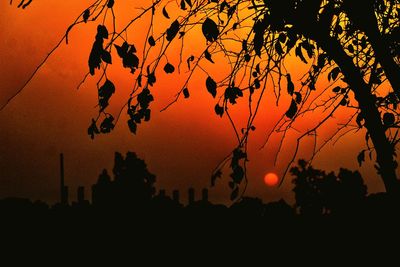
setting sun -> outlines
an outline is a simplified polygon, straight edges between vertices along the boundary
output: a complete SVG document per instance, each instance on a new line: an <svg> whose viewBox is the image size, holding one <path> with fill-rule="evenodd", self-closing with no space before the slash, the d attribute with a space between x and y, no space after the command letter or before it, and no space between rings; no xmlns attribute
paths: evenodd
<svg viewBox="0 0 400 267"><path fill-rule="evenodd" d="M264 177L264 183L268 186L273 186L277 185L279 179L277 175L278 174L272 173L267 173Z"/></svg>

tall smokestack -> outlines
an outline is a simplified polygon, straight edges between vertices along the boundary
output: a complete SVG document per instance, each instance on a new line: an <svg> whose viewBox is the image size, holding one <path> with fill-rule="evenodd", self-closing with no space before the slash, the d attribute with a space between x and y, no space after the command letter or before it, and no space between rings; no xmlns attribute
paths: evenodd
<svg viewBox="0 0 400 267"><path fill-rule="evenodd" d="M64 157L62 152L60 155L60 203L63 204L64 204L65 201L64 196L65 192L64 185Z"/></svg>

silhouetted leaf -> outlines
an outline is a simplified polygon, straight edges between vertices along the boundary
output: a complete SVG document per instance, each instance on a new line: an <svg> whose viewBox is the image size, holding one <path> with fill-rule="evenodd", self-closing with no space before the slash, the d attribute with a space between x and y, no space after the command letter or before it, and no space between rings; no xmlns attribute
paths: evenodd
<svg viewBox="0 0 400 267"><path fill-rule="evenodd" d="M164 71L168 74L169 74L174 72L175 68L172 64L168 63L166 63L166 65L164 67Z"/></svg>
<svg viewBox="0 0 400 267"><path fill-rule="evenodd" d="M292 82L290 74L288 74L286 75L287 81L287 91L289 95L293 95L295 89L294 86L293 82Z"/></svg>
<svg viewBox="0 0 400 267"><path fill-rule="evenodd" d="M208 77L206 80L206 87L208 92L215 98L217 93L217 85L215 81L209 76Z"/></svg>
<svg viewBox="0 0 400 267"><path fill-rule="evenodd" d="M275 51L279 54L277 55L282 55L284 52L282 48L281 44L279 41L275 43Z"/></svg>
<svg viewBox="0 0 400 267"><path fill-rule="evenodd" d="M340 92L342 88L340 86L337 86L331 90L333 91L331 92L338 93Z"/></svg>
<svg viewBox="0 0 400 267"><path fill-rule="evenodd" d="M293 100L292 99L291 104L285 115L289 118L292 119L293 119L296 114L298 109L297 106L296 102Z"/></svg>
<svg viewBox="0 0 400 267"><path fill-rule="evenodd" d="M114 4L114 0L109 0L107 4L108 9L109 8L113 8Z"/></svg>
<svg viewBox="0 0 400 267"><path fill-rule="evenodd" d="M265 26L262 21L258 21L254 24L253 28L254 34L255 32L253 42L254 48L256 55L261 56L261 52L264 42L264 38Z"/></svg>
<svg viewBox="0 0 400 267"><path fill-rule="evenodd" d="M363 150L358 154L357 159L358 163L361 168L362 163L365 161L365 150Z"/></svg>
<svg viewBox="0 0 400 267"><path fill-rule="evenodd" d="M184 88L183 91L184 98L189 98L190 94L188 88Z"/></svg>
<svg viewBox="0 0 400 267"><path fill-rule="evenodd" d="M224 108L218 104L216 104L214 109L216 114L221 117L223 116L224 112Z"/></svg>
<svg viewBox="0 0 400 267"><path fill-rule="evenodd" d="M211 179L211 186L215 186L215 183L216 179L221 178L222 174L221 170L218 170L212 174Z"/></svg>
<svg viewBox="0 0 400 267"><path fill-rule="evenodd" d="M206 40L211 42L216 40L217 39L219 34L219 30L217 24L212 20L208 18L205 18L207 19L203 22L202 29L203 35L205 36Z"/></svg>
<svg viewBox="0 0 400 267"><path fill-rule="evenodd" d="M248 62L252 59L251 58L249 54L245 54L244 57L245 61Z"/></svg>
<svg viewBox="0 0 400 267"><path fill-rule="evenodd" d="M225 8L229 8L229 4L224 0L220 5L220 10L219 10L221 14L223 12ZM213 0L217 2L214 3L218 3L218 0Z"/></svg>
<svg viewBox="0 0 400 267"><path fill-rule="evenodd" d="M170 19L169 15L166 9L166 6L164 6L162 10L162 14L163 14L165 18Z"/></svg>
<svg viewBox="0 0 400 267"><path fill-rule="evenodd" d="M284 43L285 43L285 42L287 38L286 34L282 32L283 33L280 33L278 38L279 40L279 42Z"/></svg>
<svg viewBox="0 0 400 267"><path fill-rule="evenodd" d="M195 59L193 55L189 56L191 57L188 57L187 61L188 69L190 70L191 69L190 66L190 62L194 61L194 59Z"/></svg>
<svg viewBox="0 0 400 267"><path fill-rule="evenodd" d="M86 24L90 16L90 10L88 9L86 9L83 14L83 20Z"/></svg>
<svg viewBox="0 0 400 267"><path fill-rule="evenodd" d="M180 7L182 10L186 10L186 7L185 0L181 0L180 5Z"/></svg>
<svg viewBox="0 0 400 267"><path fill-rule="evenodd" d="M102 25L98 25L97 30L97 36L104 39L108 39L108 36L109 34L107 29L106 26Z"/></svg>
<svg viewBox="0 0 400 267"><path fill-rule="evenodd" d="M242 50L246 52L248 51L247 44L247 40L244 39L242 42Z"/></svg>
<svg viewBox="0 0 400 267"><path fill-rule="evenodd" d="M307 64L307 60L305 58L302 53L301 47L302 46L298 45L295 50L295 55L301 59L301 61L302 61Z"/></svg>
<svg viewBox="0 0 400 267"><path fill-rule="evenodd" d="M302 100L302 96L300 92L296 92L294 93L295 95L295 102L298 104L300 104Z"/></svg>
<svg viewBox="0 0 400 267"><path fill-rule="evenodd" d="M150 46L155 46L156 44L153 36L151 36L148 38L148 42Z"/></svg>
<svg viewBox="0 0 400 267"><path fill-rule="evenodd" d="M107 107L109 103L108 102L111 97L115 91L115 87L113 83L109 80L107 79L104 84L100 87L98 91L98 95L99 101L100 111L102 111Z"/></svg>
<svg viewBox="0 0 400 267"><path fill-rule="evenodd" d="M156 81L156 79L155 72L150 72L152 73L149 73L147 77L148 81L148 84L151 86L153 86Z"/></svg>
<svg viewBox="0 0 400 267"><path fill-rule="evenodd" d="M185 0L186 3L191 7L192 7L192 3L191 0Z"/></svg>
<svg viewBox="0 0 400 267"><path fill-rule="evenodd" d="M231 193L230 197L231 201L235 200L238 196L239 192L239 188L237 186Z"/></svg>
<svg viewBox="0 0 400 267"><path fill-rule="evenodd" d="M334 81L336 80L340 72L340 68L339 67L335 67L328 75L328 80L331 81L331 80Z"/></svg>
<svg viewBox="0 0 400 267"><path fill-rule="evenodd" d="M179 30L180 25L178 21L176 20L175 20L166 31L167 35L166 37L167 41L172 41L178 32Z"/></svg>
<svg viewBox="0 0 400 267"><path fill-rule="evenodd" d="M108 51L104 50L103 51L101 55L101 58L104 62L108 64L112 64L112 60L111 55Z"/></svg>
<svg viewBox="0 0 400 267"><path fill-rule="evenodd" d="M250 130L255 131L256 129L256 127L252 125L250 128Z"/></svg>
<svg viewBox="0 0 400 267"><path fill-rule="evenodd" d="M103 52L103 39L99 39L97 37L95 41L93 44L91 52L89 56L88 64L89 66L91 76L95 74L95 68L100 69L102 52Z"/></svg>
<svg viewBox="0 0 400 267"><path fill-rule="evenodd" d="M394 125L395 121L395 117L393 113L390 113L388 112L383 115L383 121L384 125L389 126L390 126Z"/></svg>
<svg viewBox="0 0 400 267"><path fill-rule="evenodd" d="M228 101L232 104L236 104L236 99L243 96L243 92L237 87L228 87L225 91L224 95L225 99L230 100Z"/></svg>
<svg viewBox="0 0 400 267"><path fill-rule="evenodd" d="M236 10L236 5L231 6L228 10L227 15L228 13L228 18L231 18L235 12Z"/></svg>
<svg viewBox="0 0 400 267"><path fill-rule="evenodd" d="M211 62L212 63L214 63L214 60L213 62L211 54L207 51L209 50L205 50L205 58Z"/></svg>
<svg viewBox="0 0 400 267"><path fill-rule="evenodd" d="M128 124L130 131L134 134L136 134L137 128L137 124L133 121L135 120L130 119L129 121L128 119Z"/></svg>
<svg viewBox="0 0 400 267"><path fill-rule="evenodd" d="M103 133L108 133L112 131L110 130L113 130L115 126L113 122L114 120L113 116L109 115L103 121L100 126L100 131Z"/></svg>
<svg viewBox="0 0 400 267"><path fill-rule="evenodd" d="M94 139L95 134L99 134L100 133L97 127L96 122L93 118L90 127L89 125L88 131L88 135L90 135L91 139Z"/></svg>

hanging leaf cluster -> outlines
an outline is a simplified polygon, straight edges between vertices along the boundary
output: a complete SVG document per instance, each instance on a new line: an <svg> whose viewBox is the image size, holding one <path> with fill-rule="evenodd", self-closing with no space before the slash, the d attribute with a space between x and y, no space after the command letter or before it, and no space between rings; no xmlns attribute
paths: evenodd
<svg viewBox="0 0 400 267"><path fill-rule="evenodd" d="M104 39L108 39L108 35L109 35L107 28L103 25L98 25L97 29L97 33L90 53L88 62L89 66L90 74L93 75L95 74L95 69L100 69L101 63L104 62L107 64L112 64L111 53L103 48L104 43Z"/></svg>

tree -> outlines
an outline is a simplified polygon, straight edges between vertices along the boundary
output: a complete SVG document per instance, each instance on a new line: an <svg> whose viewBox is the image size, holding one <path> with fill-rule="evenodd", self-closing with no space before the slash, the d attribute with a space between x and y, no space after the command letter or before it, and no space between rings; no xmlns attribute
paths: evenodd
<svg viewBox="0 0 400 267"><path fill-rule="evenodd" d="M107 206L116 207L130 207L135 206L139 207L149 204L155 192L155 188L154 185L156 176L148 171L146 163L142 159L138 158L136 154L132 152L127 152L125 159L120 153L116 152L113 171L114 177L112 181L106 170L101 173L97 182L92 188L93 202L94 205L103 207Z"/></svg>
<svg viewBox="0 0 400 267"><path fill-rule="evenodd" d="M366 153L375 158L377 171L381 176L387 191L394 195L400 195L399 181L396 174L397 163L395 151L399 141L398 130L400 121L398 107L400 97L399 20L400 4L398 0L367 0L361 5L351 0L189 0L181 0L177 7L175 2L155 0L148 6L140 9L125 26L117 29L116 25L117 17L113 11L114 5L123 3L112 0L97 0L82 12L67 30L63 38L68 44L68 33L76 26L83 23L96 23L97 33L88 59L89 70L83 82L90 75L98 77L99 116L93 119L87 133L93 138L97 134L110 132L119 118L107 112L109 101L117 88L107 75L107 67L119 58L125 68L129 69L135 81L129 98L121 110L126 110L129 117L128 124L130 131L135 134L142 121L149 121L151 116L151 103L154 99L151 91L157 82L157 74L161 69L168 74L181 69L186 62L188 75L182 75L184 82L171 105L181 98L190 98L190 81L195 73L204 72L206 77L204 87L216 101L215 112L218 116L226 116L231 122L237 141L237 148L217 166L212 176L212 184L220 177L222 167L229 163L231 170L229 186L232 190L231 199L239 197L239 184L246 179L247 143L250 134L255 128L253 123L260 107L260 102L270 87L278 102L282 96L291 98L289 108L276 125L274 131L283 133L282 144L288 131L292 129L299 118L304 117L317 110L323 110L325 114L319 123L302 134L297 140L297 146L285 174L296 158L300 143L306 136L316 135L320 127L342 108L353 110L353 116L330 138L315 147L311 160L328 142L349 132L362 129L366 131L366 149L362 150L357 159L361 166ZM285 67L285 61L293 54L309 66L299 86L293 82L290 74ZM248 99L249 113L246 126L240 128L234 123L229 110L246 95ZM201 31L206 42L202 53L183 58L186 40L196 31ZM133 28L141 19L150 19L139 52L134 43L128 42L129 29ZM227 73L218 79L201 66L204 61L229 66ZM172 46L181 44L179 65L175 66L169 61L167 56ZM155 33L154 17L162 16L170 23L161 33ZM331 83L332 90L318 88L317 82L326 77Z"/></svg>

